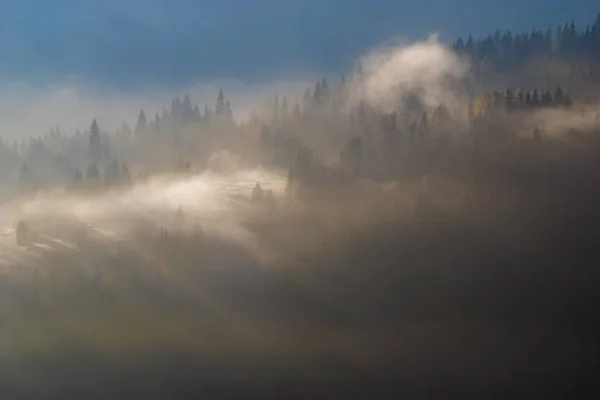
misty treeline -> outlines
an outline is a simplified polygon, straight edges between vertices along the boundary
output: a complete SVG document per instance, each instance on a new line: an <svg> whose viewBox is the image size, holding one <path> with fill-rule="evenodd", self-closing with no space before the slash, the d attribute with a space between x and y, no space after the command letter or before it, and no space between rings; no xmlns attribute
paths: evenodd
<svg viewBox="0 0 600 400"><path fill-rule="evenodd" d="M586 383L594 384L593 367L597 367L598 237L600 226L600 127L595 100L600 92L598 43L599 19L587 31L561 27L560 35L521 35L453 45L456 59L470 58L471 72L459 82L465 94L453 97L435 89L433 99L400 87L401 97L383 105L365 94L374 82L369 68L362 68L334 83L323 78L296 98L277 96L257 107L247 120L235 121L232 105L221 90L211 106L195 106L187 95L152 116L141 111L133 128L124 123L116 132L107 132L94 120L87 131L69 135L55 129L42 137L0 146L2 184L18 193L65 185L77 194L128 185L156 173L192 175L208 169L226 172L259 166L288 172L283 201L258 182L234 222L219 215L220 237L192 212L154 209L137 219L127 213L113 217L134 234L110 236L68 218L69 209L51 216L62 222L54 237L34 237L41 224L31 223L29 242L40 242L59 251L22 247L41 257L16 259L14 272L0 280L0 318L13 324L11 336L0 330L1 355L22 367L3 376L1 390L16 398L21 392L47 395L46 388L116 398L132 390L167 398L179 390L192 399L207 393L246 395L259 392L270 398L290 388L300 398L360 393L367 398L401 388L411 394L472 394L507 393L574 394ZM72 376L89 364L93 373L75 384ZM110 220L110 206L98 206L103 220ZM29 372L36 384L21 384Z"/></svg>
<svg viewBox="0 0 600 400"><path fill-rule="evenodd" d="M482 63L489 63L494 69L510 69L525 62L531 57L540 56L563 57L582 57L587 60L600 56L600 13L594 23L582 29L578 29L573 21L553 29L549 26L546 30L534 29L530 32L523 32L515 35L509 30L503 33L499 29L494 32L479 40L475 40L470 34L466 40L461 37L451 46L455 51L467 53L474 63L474 70L483 68ZM573 71L579 71L597 79L600 72L596 64L588 64L585 69L582 65L573 67Z"/></svg>
<svg viewBox="0 0 600 400"><path fill-rule="evenodd" d="M573 23L543 33L537 30L516 35L495 33L481 40L459 40L449 47L472 66L470 73L463 83L470 99L464 103L464 115L458 115L455 104L426 105L418 96L407 95L397 106L383 109L356 95L356 90L369 76L361 67L333 84L324 79L294 98L275 96L268 104L257 106L248 120L235 122L231 104L220 90L214 104L198 108L187 95L173 100L171 105L152 115L142 110L133 128L125 123L114 132L107 132L94 120L87 131L68 134L56 127L42 136L11 143L0 141L0 179L4 195L57 186L93 188L127 184L133 179L164 172L199 172L209 166L210 157L224 148L239 156L246 166L258 165L287 169L293 181L305 180L308 169L319 163L332 168L321 168L321 178L311 173L313 180L341 181L357 177L392 177L419 167L430 168L447 153L448 141L456 142L457 134L500 128L490 121L499 109L515 114L546 108L571 107L595 102L600 84L599 39L600 23L600 17L593 24L579 31ZM504 130L515 133L523 127L513 124L503 121ZM544 137L544 131L530 126L530 134L539 139ZM484 129L476 119L488 119Z"/></svg>

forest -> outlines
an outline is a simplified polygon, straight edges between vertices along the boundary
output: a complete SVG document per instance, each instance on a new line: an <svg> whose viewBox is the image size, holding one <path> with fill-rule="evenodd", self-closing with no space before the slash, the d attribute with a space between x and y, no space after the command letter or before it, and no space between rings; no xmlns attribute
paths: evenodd
<svg viewBox="0 0 600 400"><path fill-rule="evenodd" d="M235 105L222 90L215 94L215 104L197 105L185 94L158 111L141 110L133 127L125 123L111 133L94 119L87 130L63 133L59 126L18 142L0 141L0 222L9 227L0 231L0 324L0 395L16 398L138 398L261 397L314 398L406 396L410 397L575 397L596 389L600 333L595 319L600 300L597 244L600 220L600 15L583 29L570 22L560 27L515 34L498 30L483 38L460 38L448 46L432 39L401 48L384 49L359 61L352 72L336 80L322 78L294 97L279 95L257 103L248 118L235 119Z"/></svg>
<svg viewBox="0 0 600 400"><path fill-rule="evenodd" d="M292 166L301 149L308 149L328 164L348 164L350 155L346 150L361 151L364 146L372 148L364 174L375 174L375 168L393 175L394 165L374 165L385 159L376 147L384 146L388 152L395 148L400 152L398 140L427 134L430 139L478 129L475 125L456 127L447 124L457 119L457 115L447 115L446 104L441 103L437 107L425 106L416 98L387 110L371 106L367 101L355 101L355 88L369 78L359 65L356 71L332 84L324 79L292 99L276 96L267 104L258 104L251 117L243 121L234 121L232 107L221 90L212 105L197 106L187 95L176 99L153 116L141 111L133 128L125 123L114 132L103 131L96 121L91 121L87 131L63 132L57 126L40 136L33 131L31 138L12 143L5 141L0 142L0 184L4 195L14 195L23 191L56 186L82 185L86 180L110 184L146 176L158 173L189 170L203 171L211 155L225 149L240 155L248 165L261 165L286 169ZM578 30L572 22L553 30L534 30L514 35L509 31L501 34L499 30L480 40L460 38L449 47L468 61L470 70L461 83L466 86L472 104L464 104L476 118L484 108L512 112L532 112L545 108L568 107L596 104L600 82L599 54L600 22L597 18L594 24ZM387 141L396 141L392 147L387 146ZM397 155L386 155L397 160Z"/></svg>

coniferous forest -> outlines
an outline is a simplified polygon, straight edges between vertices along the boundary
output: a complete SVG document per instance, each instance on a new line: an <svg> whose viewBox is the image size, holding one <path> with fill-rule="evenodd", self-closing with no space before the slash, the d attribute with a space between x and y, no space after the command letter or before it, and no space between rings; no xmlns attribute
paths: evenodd
<svg viewBox="0 0 600 400"><path fill-rule="evenodd" d="M66 133L58 126L19 141L0 140L0 392L2 398L319 398L540 397L578 398L597 389L598 343L600 192L600 14L586 26L565 25L516 33L498 30L480 38L458 38L454 43L422 42L362 60L345 77L319 79L302 93L259 99L248 118L236 118L235 102L221 89L212 104L195 104L188 94L174 99L161 110L140 110L136 123L109 132L98 119L89 122L89 129ZM403 72L412 62L420 73Z"/></svg>
<svg viewBox="0 0 600 400"><path fill-rule="evenodd" d="M251 165L262 165L287 169L295 163L299 150L305 148L334 165L331 157L340 156L336 167L342 167L350 161L346 150L360 151L369 147L375 152L366 160L363 173L373 178L377 173L395 175L397 166L383 164L376 147L381 146L392 152L386 141L396 141L393 147L400 151L400 141L420 137L432 139L449 131L460 133L457 129L448 126L447 105L440 101L438 109L414 105L383 111L363 102L348 102L352 89L366 75L359 69L333 83L324 79L293 98L275 96L268 105L258 104L260 112L243 121L235 121L231 104L222 91L215 95L215 104L196 105L187 94L149 116L141 109L135 127L124 123L114 132L105 131L94 119L86 131L63 132L57 126L40 136L33 131L31 138L13 142L3 141L0 146L2 164L0 168L2 187L22 186L19 190L45 188L61 185L85 186L87 181L97 181L86 186L110 185L157 173L188 170L202 171L211 155L223 149L234 151ZM468 62L470 70L466 82L471 100L470 108L474 118L484 109L493 114L500 112L514 113L597 104L600 81L599 47L600 35L600 18L592 24L578 28L572 22L556 28L514 34L498 30L484 38L460 38L449 47ZM477 124L461 130L478 131Z"/></svg>

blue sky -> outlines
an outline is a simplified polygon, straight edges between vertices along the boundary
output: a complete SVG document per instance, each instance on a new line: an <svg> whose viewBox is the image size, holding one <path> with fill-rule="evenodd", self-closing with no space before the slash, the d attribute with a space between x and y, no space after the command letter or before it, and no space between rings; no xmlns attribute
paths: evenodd
<svg viewBox="0 0 600 400"><path fill-rule="evenodd" d="M193 82L221 78L249 81L283 77L289 73L308 71L342 73L365 51L392 36L401 35L411 38L422 38L433 32L439 32L444 40L471 33L478 36L492 32L498 27L518 31L535 27L546 28L573 19L579 25L593 22L600 9L600 2L589 0L427 0L413 1L391 0L75 0L0 0L0 80L20 80L30 82L47 82L73 76L109 85L122 86L150 83L183 86Z"/></svg>

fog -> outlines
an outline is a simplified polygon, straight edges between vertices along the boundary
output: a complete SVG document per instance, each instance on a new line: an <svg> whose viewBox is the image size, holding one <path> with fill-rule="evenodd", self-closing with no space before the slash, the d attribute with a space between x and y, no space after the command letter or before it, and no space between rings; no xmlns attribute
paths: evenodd
<svg viewBox="0 0 600 400"><path fill-rule="evenodd" d="M382 109L387 112L407 107L409 100L414 98L431 112L441 104L451 105L455 111L463 112L468 102L468 97L461 82L467 78L469 71L469 63L440 42L435 34L426 41L392 45L373 51L361 58L360 63L364 77L354 90L354 97L359 101L365 100L371 104Z"/></svg>
<svg viewBox="0 0 600 400"><path fill-rule="evenodd" d="M84 131L89 128L90 121L95 118L106 129L111 131L124 123L134 125L139 111L144 108L150 118L170 105L170 99L187 94L194 98L201 108L207 105L212 106L220 89L227 93L234 107L236 119L243 121L248 117L253 107L262 102L266 103L277 94L293 97L301 95L302 91L312 80L314 73L303 75L295 79L258 83L246 83L229 79L211 82L199 82L186 87L159 85L147 85L142 89L122 90L103 86L98 82L91 81L76 76L59 83L33 85L26 82L13 82L2 84L0 94L0 130L4 139L19 140L42 135L52 128L59 128L63 133L71 135L77 130Z"/></svg>
<svg viewBox="0 0 600 400"><path fill-rule="evenodd" d="M571 81L564 77L543 88L482 90L497 81L482 73L473 54L446 45L433 36L426 40L376 48L356 61L360 67L343 78L293 79L250 85L230 81L201 83L185 89L148 87L146 91L125 93L80 82L44 87L16 85L3 92L0 122L7 133L0 145L0 395L11 398L247 398L279 396L305 398L408 396L413 397L462 397L571 395L593 386L598 353L595 313L598 303L597 232L600 225L599 103L561 86ZM508 64L494 73L505 77L523 70Z"/></svg>
<svg viewBox="0 0 600 400"><path fill-rule="evenodd" d="M77 245L61 237L61 227L73 224L72 228L83 226L93 229L112 242L125 242L133 238L142 223L146 227L163 228L176 231L190 232L195 224L202 226L204 233L218 236L244 246L250 247L249 233L240 224L240 214L247 211L248 206L239 201L239 197L249 197L256 182L260 182L265 190L272 190L280 198L285 187L285 179L274 171L258 170L224 170L220 168L218 173L210 170L200 175L174 178L169 176L155 177L126 189L120 189L93 196L70 193L62 189L39 193L31 198L22 198L4 205L0 209L1 229L6 239L3 248L3 258L10 260L14 252L19 252L19 247L14 241L14 229L18 220L29 221L40 230L39 238L46 241L47 250L51 252L53 243L75 250ZM174 224L174 215L179 209L184 210L188 222L180 226ZM35 249L40 244L30 243Z"/></svg>

